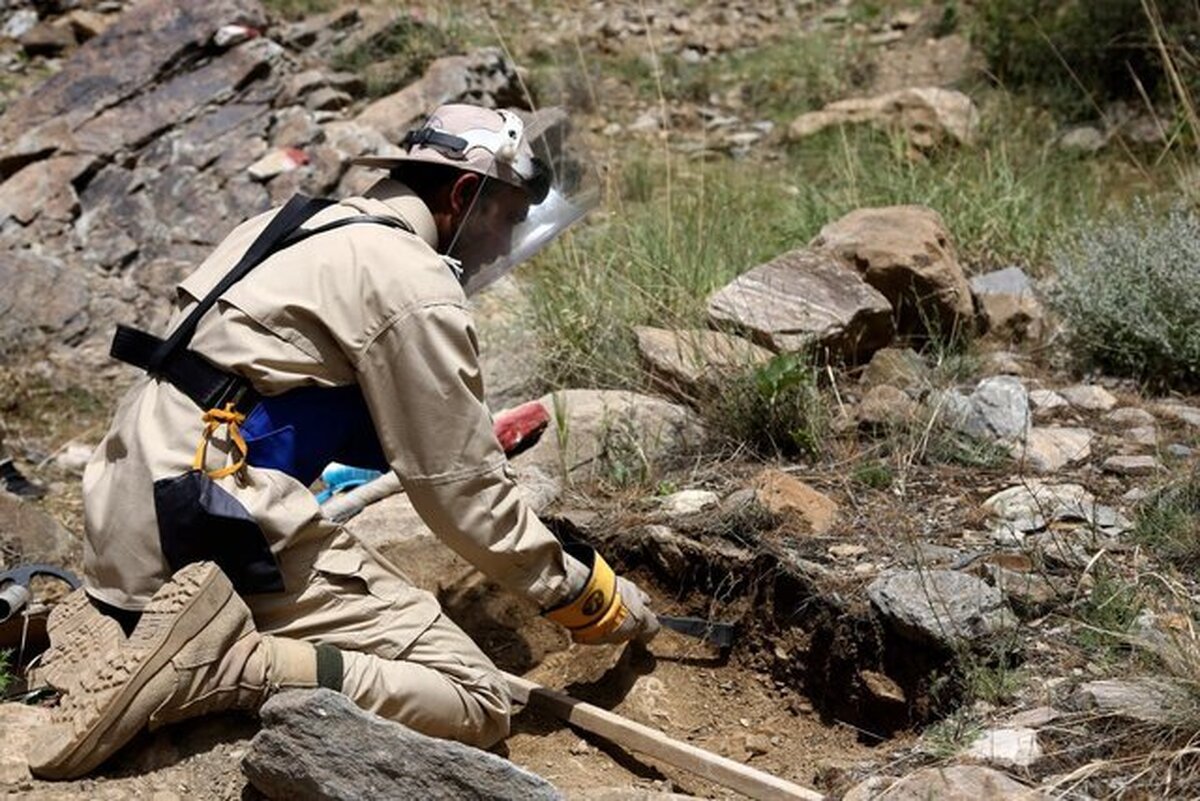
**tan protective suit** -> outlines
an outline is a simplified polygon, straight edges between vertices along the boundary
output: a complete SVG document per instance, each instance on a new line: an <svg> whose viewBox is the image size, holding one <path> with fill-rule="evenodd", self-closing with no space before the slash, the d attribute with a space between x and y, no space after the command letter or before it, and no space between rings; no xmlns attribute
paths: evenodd
<svg viewBox="0 0 1200 801"><path fill-rule="evenodd" d="M559 542L523 503L484 404L475 330L461 286L434 250L438 236L431 213L415 193L387 178L361 198L348 199L317 214L305 227L360 213L399 217L416 233L362 223L319 234L270 257L228 291L202 319L190 347L222 368L248 378L260 395L273 396L301 387L360 386L384 455L424 521L444 542L496 581L548 608L569 598L574 586ZM411 586L397 568L325 518L309 489L282 471L251 467L216 482L256 523L282 578L283 591L243 594L261 632L333 645L345 651L343 691L361 706L430 734L486 745L507 734L509 703L506 685L486 656L442 613L434 597ZM203 431L200 409L175 387L149 376L139 379L119 405L114 422L85 471L85 586L90 595L120 609L139 610L173 572L162 546L154 483L188 472ZM179 288L174 324L228 272L271 218L267 213L239 226ZM208 448L207 469L230 464L228 442L216 437Z"/></svg>

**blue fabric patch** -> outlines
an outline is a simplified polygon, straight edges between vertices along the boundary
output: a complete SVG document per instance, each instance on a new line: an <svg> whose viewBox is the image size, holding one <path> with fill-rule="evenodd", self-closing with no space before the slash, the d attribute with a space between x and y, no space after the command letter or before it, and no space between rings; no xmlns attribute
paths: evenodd
<svg viewBox="0 0 1200 801"><path fill-rule="evenodd" d="M332 388L306 387L291 390L281 395L263 398L255 407L241 427L248 449L247 463L255 467L279 470L308 485L315 481L327 464L334 461L377 470L386 470L388 466L380 445L364 398L356 385Z"/></svg>

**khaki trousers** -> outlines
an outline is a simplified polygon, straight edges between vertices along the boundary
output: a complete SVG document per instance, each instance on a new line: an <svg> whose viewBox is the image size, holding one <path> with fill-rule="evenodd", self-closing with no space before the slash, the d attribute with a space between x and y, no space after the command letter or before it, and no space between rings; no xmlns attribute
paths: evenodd
<svg viewBox="0 0 1200 801"><path fill-rule="evenodd" d="M286 548L278 557L288 592L245 597L261 633L335 646L344 652L343 693L363 708L429 735L487 748L507 736L509 730L510 700L507 684L499 670L468 636L443 614L434 595L414 587L398 568L344 528L318 524L331 530L311 544Z"/></svg>

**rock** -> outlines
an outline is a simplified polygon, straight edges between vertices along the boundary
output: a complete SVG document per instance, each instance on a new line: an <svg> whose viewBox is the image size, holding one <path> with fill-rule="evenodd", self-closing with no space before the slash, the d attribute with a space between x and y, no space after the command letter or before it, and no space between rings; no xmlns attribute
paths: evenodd
<svg viewBox="0 0 1200 801"><path fill-rule="evenodd" d="M521 799L562 799L561 793L543 779L494 754L451 741L422 735L400 724L386 720L357 708L351 700L328 689L289 691L274 696L261 708L262 730L255 735L241 765L254 787L269 798L357 799L379 797L384 792L394 797L433 799Z"/></svg>
<svg viewBox="0 0 1200 801"><path fill-rule="evenodd" d="M1048 797L1037 790L1022 784L995 769L979 766L951 765L921 769L894 782L880 793L877 789L878 784L873 778L850 790L844 798L867 799L874 801L981 801L1049 801ZM859 786L867 789L859 791Z"/></svg>
<svg viewBox="0 0 1200 801"><path fill-rule="evenodd" d="M0 36L10 39L18 40L37 25L39 20L37 11L31 8L22 8L16 10L8 17L0 31Z"/></svg>
<svg viewBox="0 0 1200 801"><path fill-rule="evenodd" d="M707 509L714 509L720 506L720 497L714 492L703 490L684 490L659 498L657 502L659 510L671 518L696 514Z"/></svg>
<svg viewBox="0 0 1200 801"><path fill-rule="evenodd" d="M1158 677L1142 677L1130 679L1110 679L1088 682L1077 688L1071 698L1073 707L1082 711L1119 718L1124 718L1151 724L1170 725L1193 719L1197 709L1196 699L1186 685Z"/></svg>
<svg viewBox="0 0 1200 801"><path fill-rule="evenodd" d="M1166 404L1159 407L1160 413L1173 420L1194 427L1200 427L1200 408L1193 407L1180 404Z"/></svg>
<svg viewBox="0 0 1200 801"><path fill-rule="evenodd" d="M969 284L982 318L985 330L988 334L1007 341L1016 341L1041 338L1045 313L1033 290L1032 282L1019 267L1009 267L1004 269L973 277Z"/></svg>
<svg viewBox="0 0 1200 801"><path fill-rule="evenodd" d="M1050 412L1056 409L1069 407L1069 403L1059 394L1051 390L1038 389L1030 391L1028 396L1031 404L1036 412L1043 413Z"/></svg>
<svg viewBox="0 0 1200 801"><path fill-rule="evenodd" d="M106 119L105 126L116 120L106 112L95 116L99 109L115 110L132 103L144 109L164 102L163 95L150 99L159 76L175 73L203 50L218 27L235 18L250 24L262 25L262 10L258 4L239 0L217 0L202 4L178 3L171 0L144 0L134 14L121 14L110 28L75 51L60 72L12 104L0 120L0 180L31 160L64 148L78 154L73 131L90 120ZM163 117L170 125L181 121L177 111L163 112Z"/></svg>
<svg viewBox="0 0 1200 801"><path fill-rule="evenodd" d="M1066 150L1080 151L1086 153L1096 153L1107 145L1107 138L1103 132L1096 127L1084 125L1075 127L1067 131L1059 138L1058 143L1060 147Z"/></svg>
<svg viewBox="0 0 1200 801"><path fill-rule="evenodd" d="M0 492L0 552L9 566L25 562L45 562L55 564L64 564L71 552L71 538L66 529L34 503L22 500L6 492Z"/></svg>
<svg viewBox="0 0 1200 801"><path fill-rule="evenodd" d="M939 395L940 403L936 404L949 424L957 430L977 438L1010 442L1019 441L1025 436L1029 425L1029 406L1027 393L1022 383L1016 377L998 376L985 379L979 383L970 396L964 396L954 390Z"/></svg>
<svg viewBox="0 0 1200 801"><path fill-rule="evenodd" d="M814 346L836 356L862 361L890 341L893 335L892 312L887 300L854 272L846 269L829 256L805 250L794 250L744 273L708 298L708 317L717 327L728 326L749 332L753 338L773 350L783 352L802 351Z"/></svg>
<svg viewBox="0 0 1200 801"><path fill-rule="evenodd" d="M686 400L708 397L721 390L729 377L771 360L773 353L742 338L714 331L699 330L675 331L639 326L634 329L640 356L655 383L671 394Z"/></svg>
<svg viewBox="0 0 1200 801"><path fill-rule="evenodd" d="M25 54L31 57L56 57L75 47L77 43L74 32L70 26L41 22L24 33L19 40Z"/></svg>
<svg viewBox="0 0 1200 801"><path fill-rule="evenodd" d="M963 755L968 758L980 760L1002 767L1029 767L1042 757L1043 753L1035 730L1028 728L997 728L984 731L973 741Z"/></svg>
<svg viewBox="0 0 1200 801"><path fill-rule="evenodd" d="M1111 411L1104 415L1105 420L1118 425L1130 427L1152 427L1157 423L1156 418L1150 413L1141 408L1133 407L1123 407Z"/></svg>
<svg viewBox="0 0 1200 801"><path fill-rule="evenodd" d="M1069 588L1061 586L1047 577L1035 573L1015 571L997 564L984 564L987 574L993 584L1024 617L1030 617L1042 614L1070 592Z"/></svg>
<svg viewBox="0 0 1200 801"><path fill-rule="evenodd" d="M522 97L515 72L498 48L486 48L465 56L450 56L437 59L428 68L422 78L393 94L372 102L355 119L355 123L375 128L390 142L398 143L406 131L417 123L433 108L448 102L473 102L481 105L503 106L522 102Z"/></svg>
<svg viewBox="0 0 1200 801"><path fill-rule="evenodd" d="M614 471L654 472L664 466L668 459L697 445L703 437L703 427L696 415L685 407L657 398L626 391L573 389L543 396L540 401L550 415L550 425L533 447L511 460L518 473L535 466L548 476L563 478L563 471L576 480L610 478ZM565 426L559 431L560 420Z"/></svg>
<svg viewBox="0 0 1200 801"><path fill-rule="evenodd" d="M1034 480L1006 489L990 497L983 503L982 508L997 519L998 525L991 533L1002 542L1020 542L1026 534L1042 530L1052 523L1076 522L1114 534L1129 530L1133 524L1110 507L1098 504L1092 494L1079 484L1057 484Z"/></svg>
<svg viewBox="0 0 1200 801"><path fill-rule="evenodd" d="M868 123L880 128L905 131L913 145L920 149L931 149L943 143L969 144L973 142L979 126L979 113L972 100L961 92L937 88L909 88L870 98L854 98L834 102L817 111L803 114L791 123L788 133L790 139L799 140L835 125Z"/></svg>
<svg viewBox="0 0 1200 801"><path fill-rule="evenodd" d="M883 574L868 586L867 593L879 615L910 641L931 643L948 649L969 644L1014 627L1017 621L1005 604L1000 592L976 577L947 570L899 570Z"/></svg>
<svg viewBox="0 0 1200 801"><path fill-rule="evenodd" d="M919 417L921 407L904 392L894 387L886 385L881 385L870 388L857 407L856 416L860 426L870 429L896 427L911 424Z"/></svg>
<svg viewBox="0 0 1200 801"><path fill-rule="evenodd" d="M89 288L79 269L72 269L59 260L24 250L8 251L0 261L0 286L4 287L4 298L0 303L0 357L25 349L41 345L51 340L74 341L88 329Z"/></svg>
<svg viewBox="0 0 1200 801"><path fill-rule="evenodd" d="M1169 455L1176 458L1183 459L1191 457L1195 453L1193 449L1180 443L1172 443L1167 446L1166 450Z"/></svg>
<svg viewBox="0 0 1200 801"><path fill-rule="evenodd" d="M307 15L302 19L287 26L282 30L281 39L286 45L295 49L304 49L312 46L322 39L327 41L331 38L341 35L343 31L356 25L362 20L356 6L341 6L327 13Z"/></svg>
<svg viewBox="0 0 1200 801"><path fill-rule="evenodd" d="M1063 567L1074 570L1085 570L1092 561L1092 554L1086 544L1077 536L1066 536L1062 533L1053 531L1043 531L1027 536L1024 545L1025 551L1044 561L1049 566ZM1074 535L1078 530L1069 534Z"/></svg>
<svg viewBox="0 0 1200 801"><path fill-rule="evenodd" d="M1028 432L1025 443L1013 446L1013 457L1038 474L1052 474L1068 465L1084 461L1091 457L1091 444L1095 438L1095 433L1089 429L1068 427L1033 427Z"/></svg>
<svg viewBox="0 0 1200 801"><path fill-rule="evenodd" d="M309 109L315 111L335 111L346 107L352 104L353 98L347 93L331 87L322 87L309 94L305 101L305 106Z"/></svg>
<svg viewBox="0 0 1200 801"><path fill-rule="evenodd" d="M107 154L143 145L156 135L197 115L211 104L230 100L237 89L270 72L272 64L281 54L279 46L269 39L258 38L230 50L192 71L183 72L162 83L153 85L144 93L108 109L78 126L72 133L75 142L84 152Z"/></svg>
<svg viewBox="0 0 1200 801"><path fill-rule="evenodd" d="M898 328L903 333L923 332L940 339L951 339L958 333L966 330L974 314L971 291L957 259L951 237L940 215L932 209L920 206L896 206L880 208L861 208L824 227L810 245L813 249L830 253L861 274L866 281L883 295L895 310Z"/></svg>
<svg viewBox="0 0 1200 801"><path fill-rule="evenodd" d="M751 482L755 489L758 503L772 514L799 519L810 534L821 535L828 533L837 520L838 506L834 501L804 482L779 470L769 469L759 473Z"/></svg>
<svg viewBox="0 0 1200 801"><path fill-rule="evenodd" d="M828 552L832 557L842 559L852 559L864 555L869 552L869 549L861 545L850 543L839 543L829 547Z"/></svg>
<svg viewBox="0 0 1200 801"><path fill-rule="evenodd" d="M917 352L911 349L901 349L888 347L875 352L860 377L860 382L866 386L889 385L905 390L919 390L929 385L931 372L929 367Z"/></svg>
<svg viewBox="0 0 1200 801"><path fill-rule="evenodd" d="M1026 369L1020 356L1010 351L994 351L984 354L980 364L981 373L992 375L1007 375L1020 376L1025 375Z"/></svg>
<svg viewBox="0 0 1200 801"><path fill-rule="evenodd" d="M1158 431L1156 426L1140 426L1127 430L1124 435L1123 441L1135 447L1157 447L1158 443Z"/></svg>
<svg viewBox="0 0 1200 801"><path fill-rule="evenodd" d="M1058 390L1059 394L1074 408L1090 411L1108 411L1117 405L1117 399L1110 393L1102 387L1094 385L1077 385L1072 387Z"/></svg>
<svg viewBox="0 0 1200 801"><path fill-rule="evenodd" d="M0 787L13 788L31 779L28 763L27 751L35 731L50 725L52 710L48 707L26 705L19 703L1 703L0 708L0 730L5 734L0 740Z"/></svg>
<svg viewBox="0 0 1200 801"><path fill-rule="evenodd" d="M294 170L308 163L310 158L303 150L293 147L275 149L246 168L249 176L255 180L266 181L280 174Z"/></svg>
<svg viewBox="0 0 1200 801"><path fill-rule="evenodd" d="M23 225L29 225L58 195L68 194L73 203L78 203L71 182L93 167L96 162L95 156L85 156L56 157L32 163L17 172L0 185L0 226L10 218L15 219Z"/></svg>
<svg viewBox="0 0 1200 801"><path fill-rule="evenodd" d="M1162 465L1155 457L1147 455L1115 455L1106 459L1101 468L1106 472L1124 476L1145 476L1154 475L1164 469Z"/></svg>
<svg viewBox="0 0 1200 801"><path fill-rule="evenodd" d="M1043 726L1062 717L1063 713L1051 706L1040 706L1014 714L1006 720L1006 726L1012 728L1037 727Z"/></svg>
<svg viewBox="0 0 1200 801"><path fill-rule="evenodd" d="M115 17L100 14L83 9L78 8L72 10L61 18L62 23L70 27L79 43L83 43L103 33L115 21Z"/></svg>
<svg viewBox="0 0 1200 801"><path fill-rule="evenodd" d="M902 687L887 675L875 671L861 670L858 675L864 686L875 700L901 704L907 703L907 699Z"/></svg>

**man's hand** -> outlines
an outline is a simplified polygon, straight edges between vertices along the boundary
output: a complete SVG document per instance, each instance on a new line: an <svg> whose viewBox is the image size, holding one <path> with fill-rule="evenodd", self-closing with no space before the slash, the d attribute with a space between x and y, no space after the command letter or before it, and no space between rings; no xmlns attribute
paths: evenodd
<svg viewBox="0 0 1200 801"><path fill-rule="evenodd" d="M650 608L651 600L648 595L631 581L622 577L616 577L616 589L620 603L625 607L627 614L623 622L613 632L591 641L595 643L617 643L635 641L646 644L658 633L660 625L655 614Z"/></svg>
<svg viewBox="0 0 1200 801"><path fill-rule="evenodd" d="M620 643L635 640L644 643L653 638L660 628L657 619L649 607L650 598L630 580L617 577L605 560L590 547L578 543L564 547L568 559L576 559L587 568L587 578L582 589L568 602L545 613L547 618L569 629L575 642L586 644Z"/></svg>

